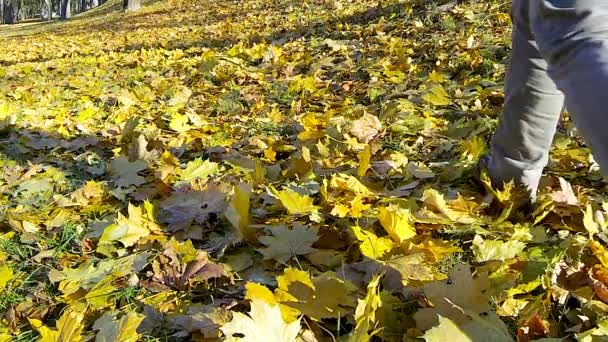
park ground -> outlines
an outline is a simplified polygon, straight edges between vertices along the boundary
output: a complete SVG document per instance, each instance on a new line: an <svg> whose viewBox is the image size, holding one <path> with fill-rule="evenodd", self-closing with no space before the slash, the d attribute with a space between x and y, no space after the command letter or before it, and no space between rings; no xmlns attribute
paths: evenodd
<svg viewBox="0 0 608 342"><path fill-rule="evenodd" d="M510 3L506 0L481 0L458 3L385 0L243 0L144 1L140 11L123 13L115 0L68 20L0 25L0 341L210 341L223 339L250 341L529 341L537 339L595 341L608 333L608 260L606 226L608 207L596 163L564 113L535 208L527 210L512 183L498 189L472 178L474 166L485 153L501 112L505 71L510 53Z"/></svg>

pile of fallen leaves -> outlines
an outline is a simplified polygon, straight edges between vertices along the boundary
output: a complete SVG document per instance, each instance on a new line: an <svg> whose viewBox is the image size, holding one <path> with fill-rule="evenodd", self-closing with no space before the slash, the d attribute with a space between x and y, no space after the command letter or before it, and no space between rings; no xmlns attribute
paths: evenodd
<svg viewBox="0 0 608 342"><path fill-rule="evenodd" d="M595 341L608 334L608 302L607 201L596 165L565 114L534 211L523 210L514 186L484 189L472 179L474 165L487 148L503 104L503 82L510 44L509 1L501 0L466 1L460 4L426 1L213 0L156 2L135 13L107 11L117 0L67 22L0 28L0 273L0 341L131 341L226 340L261 341L477 341L525 341L551 337Z"/></svg>

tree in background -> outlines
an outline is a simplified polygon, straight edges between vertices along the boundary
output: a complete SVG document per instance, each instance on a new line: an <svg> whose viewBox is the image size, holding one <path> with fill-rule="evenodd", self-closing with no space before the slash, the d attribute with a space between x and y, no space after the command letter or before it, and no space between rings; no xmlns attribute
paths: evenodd
<svg viewBox="0 0 608 342"><path fill-rule="evenodd" d="M11 24L34 18L39 18L43 20L52 20L54 16L58 16L62 19L69 19L73 13L81 13L101 5L107 2L106 0L0 0L0 24ZM140 1L136 1L129 5L127 9L136 10L139 6Z"/></svg>
<svg viewBox="0 0 608 342"><path fill-rule="evenodd" d="M69 19L71 16L71 5L70 0L62 0L61 4L60 15L61 19L64 20Z"/></svg>
<svg viewBox="0 0 608 342"><path fill-rule="evenodd" d="M52 5L52 1L50 0L42 0L40 14L41 12L41 18L44 20L52 20L52 11L53 13Z"/></svg>
<svg viewBox="0 0 608 342"><path fill-rule="evenodd" d="M15 15L14 11L13 0L4 0L3 13L3 23L6 24L13 24L15 21Z"/></svg>
<svg viewBox="0 0 608 342"><path fill-rule="evenodd" d="M141 5L140 2L140 0L123 0L123 6L124 10L130 11L134 11L139 9Z"/></svg>

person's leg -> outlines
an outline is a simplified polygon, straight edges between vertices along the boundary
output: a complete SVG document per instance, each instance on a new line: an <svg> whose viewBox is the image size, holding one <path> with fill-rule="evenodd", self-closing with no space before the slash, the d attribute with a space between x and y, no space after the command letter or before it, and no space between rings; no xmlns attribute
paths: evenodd
<svg viewBox="0 0 608 342"><path fill-rule="evenodd" d="M566 106L575 123L585 140L590 146L603 174L608 174L608 0L529 0L531 27L538 42L541 53L549 64L549 73L566 96Z"/></svg>
<svg viewBox="0 0 608 342"><path fill-rule="evenodd" d="M543 169L547 164L549 151L560 115L563 108L563 96L547 73L547 64L540 54L530 27L528 7L531 0L514 0L512 12L513 23L512 46L512 56L507 75L505 90L505 101L503 115L492 141L491 151L487 161L487 167L493 182L499 184L513 180L517 183L525 186L534 197Z"/></svg>

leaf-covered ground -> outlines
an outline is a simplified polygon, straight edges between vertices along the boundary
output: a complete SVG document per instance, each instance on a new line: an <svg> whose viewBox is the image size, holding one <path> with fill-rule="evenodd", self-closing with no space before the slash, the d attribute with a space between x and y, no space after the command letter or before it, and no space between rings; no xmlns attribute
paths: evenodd
<svg viewBox="0 0 608 342"><path fill-rule="evenodd" d="M484 153L501 111L505 68L509 54L510 21L508 0L478 0L455 5L426 1L230 0L150 2L137 13L116 12L117 0L67 22L0 27L0 288L0 341L126 341L233 340L256 341L415 341L525 341L551 337L595 341L608 333L608 253L605 249L607 204L596 165L564 115L536 207L531 210L518 206L517 188L485 189L473 180L473 166Z"/></svg>

